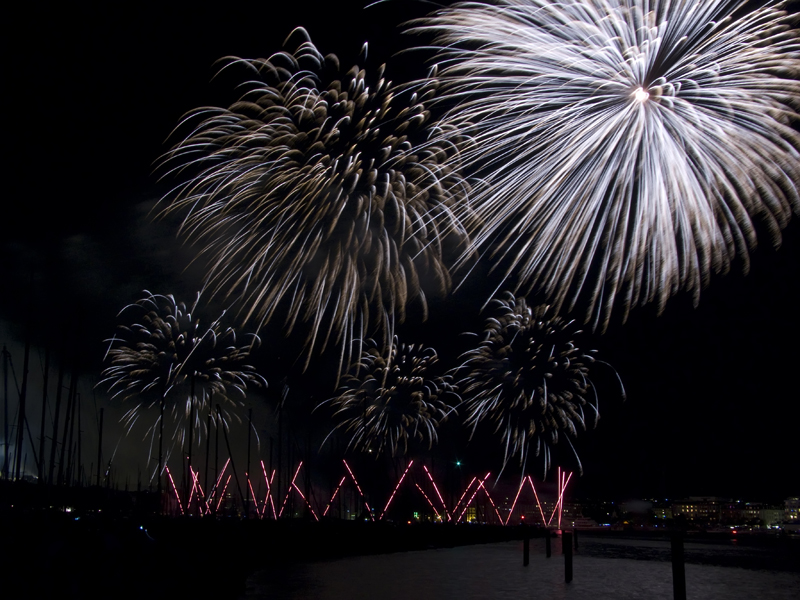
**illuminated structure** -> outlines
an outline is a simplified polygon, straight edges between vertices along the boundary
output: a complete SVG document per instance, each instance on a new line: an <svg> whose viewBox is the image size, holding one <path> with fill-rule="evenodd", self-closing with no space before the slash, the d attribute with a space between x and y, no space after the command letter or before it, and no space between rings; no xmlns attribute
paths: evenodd
<svg viewBox="0 0 800 600"><path fill-rule="evenodd" d="M412 520L445 523L486 523L500 525L517 524L519 519L541 527L560 527L562 522L571 523L575 512L565 500L567 487L572 477L571 473L560 472L555 498L541 498L532 478L528 475L522 479L511 507L495 501L497 493L488 473L472 477L464 489L448 503L442 488L427 465L410 459L379 510L370 507L369 492L362 487L348 462L343 459L344 472L324 506L316 503L323 497L313 486L301 491L297 481L304 465L302 461L295 467L286 492L282 499L274 497L275 470L269 475L264 463L260 461L260 472L264 479L256 484L267 492L258 495L251 479L245 474L250 497L255 505L249 516L258 519L291 519L301 515L291 507L290 499L297 499L310 518L319 521L324 518L331 519L405 522L411 514ZM167 478L170 484L168 497L171 514L194 516L231 514L244 515L237 507L236 494L242 495L229 458L208 493L199 484L199 473L192 471L193 486L188 500L179 493L170 469L166 467ZM536 499L535 518L526 519L520 510L526 493ZM396 510L396 499L404 489L406 494L405 506Z"/></svg>

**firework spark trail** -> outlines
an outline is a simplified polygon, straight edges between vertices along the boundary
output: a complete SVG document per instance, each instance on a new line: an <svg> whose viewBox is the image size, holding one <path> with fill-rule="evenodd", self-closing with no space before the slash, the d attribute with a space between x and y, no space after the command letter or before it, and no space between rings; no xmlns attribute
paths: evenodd
<svg viewBox="0 0 800 600"><path fill-rule="evenodd" d="M438 519L442 521L442 518L435 506L433 504L428 496L417 482L415 485L424 498L428 503L435 513Z"/></svg>
<svg viewBox="0 0 800 600"><path fill-rule="evenodd" d="M301 497L303 499L310 510L316 521L319 521L319 518L311 505L310 501L306 497L293 480L292 485L296 491Z"/></svg>
<svg viewBox="0 0 800 600"><path fill-rule="evenodd" d="M228 458L219 474L215 483L209 494L209 502L213 502L213 498L217 491L218 487L227 468L231 458ZM210 507L208 513L211 513Z"/></svg>
<svg viewBox="0 0 800 600"><path fill-rule="evenodd" d="M172 437L174 445L183 445L187 434L203 427L200 417L202 412L211 410L210 398L214 394L236 408L242 403L234 399L229 390L244 398L248 384L266 388L266 382L250 365L242 364L261 340L255 335L245 336L245 345L237 346L236 332L230 327L224 328L221 323L222 315L204 330L194 315L199 296L189 311L183 302L177 302L172 295L158 295L145 291L145 297L123 309L120 314L139 319L134 324L120 326L111 341L105 358L111 363L103 372L99 385L107 385L112 397L137 401L122 417L129 433L142 413L160 404L163 413L149 429L151 451L158 429L164 430L165 405L169 402L169 411L174 427ZM222 426L227 425L231 415L227 411L222 413ZM199 433L193 443L200 444Z"/></svg>
<svg viewBox="0 0 800 600"><path fill-rule="evenodd" d="M559 503L559 519L558 524L559 530L561 527L561 521L563 509L563 498L567 484L571 478L572 474L570 472L569 476L562 474L563 483L561 487L561 497Z"/></svg>
<svg viewBox="0 0 800 600"><path fill-rule="evenodd" d="M489 500L497 515L499 521L501 525L504 523L497 507L488 491L484 485L483 481L479 481L479 486L484 492Z"/></svg>
<svg viewBox="0 0 800 600"><path fill-rule="evenodd" d="M754 9L742 0L498 0L496 5L460 2L413 24L412 32L433 32L438 53L437 98L450 108L442 119L444 140L455 131L472 139L461 153L465 166L481 176L468 204L475 217L468 225L473 248L491 256L509 284L522 293L545 293L558 312L585 304L587 319L604 330L615 304L621 305L623 321L633 306L656 301L662 310L667 299L681 288L693 292L696 301L711 272L727 272L737 254L748 268L748 250L756 245L755 221L763 222L776 245L793 211L800 214L800 136L795 128L800 102L800 40L786 1L769 1Z"/></svg>
<svg viewBox="0 0 800 600"><path fill-rule="evenodd" d="M490 473L487 473L483 479L475 478L474 477L473 481L477 480L478 484L469 500L465 505L456 522L460 522L468 508L470 506L478 492L481 488L484 481L489 477Z"/></svg>
<svg viewBox="0 0 800 600"><path fill-rule="evenodd" d="M389 452L396 456L401 445L404 454L408 451L409 441L427 442L429 450L438 439L437 429L453 409L445 400L448 396L458 400L451 376L434 374L439 359L435 350L421 345L400 344L395 336L387 357L379 345L370 339L359 361L343 378L339 396L327 401L334 410L333 418L339 421L334 430L342 430L351 436L347 447L362 451Z"/></svg>
<svg viewBox="0 0 800 600"><path fill-rule="evenodd" d="M527 480L524 477L520 485L513 501L507 518L504 524L507 525L510 520L519 497L523 488L523 487Z"/></svg>
<svg viewBox="0 0 800 600"><path fill-rule="evenodd" d="M186 511L189 512L190 510L191 502L194 496L196 488L197 482L194 476L194 472L190 465L189 470L193 481L192 486L188 493L186 501Z"/></svg>
<svg viewBox="0 0 800 600"><path fill-rule="evenodd" d="M199 475L199 470L197 471L193 471L193 476L195 479L195 483L197 487L197 501L199 510L201 515L206 514L209 508L209 499L205 492L200 484L198 477ZM206 505L204 509L202 505Z"/></svg>
<svg viewBox="0 0 800 600"><path fill-rule="evenodd" d="M272 476L268 478L264 462L265 461L261 460L262 471L265 478L267 489L267 494L265 498L264 503L262 510L262 519L267 506L267 501L271 506L274 519L277 519L276 509L272 497L272 491L271 484L273 479L275 475L275 470L273 470Z"/></svg>
<svg viewBox="0 0 800 600"><path fill-rule="evenodd" d="M449 512L447 510L446 504L432 476L427 467L427 466L423 465L423 467L430 480L435 491L443 507L446 516L448 521L451 519Z"/></svg>
<svg viewBox="0 0 800 600"><path fill-rule="evenodd" d="M178 491L171 473L168 466L165 464L165 469L172 486L176 498L182 515L184 514L184 511Z"/></svg>
<svg viewBox="0 0 800 600"><path fill-rule="evenodd" d="M224 498L227 489L229 484L232 477L232 475L229 475L226 481L221 493L216 507L216 511L219 511L219 509Z"/></svg>
<svg viewBox="0 0 800 600"><path fill-rule="evenodd" d="M526 464L530 445L535 443L535 456L544 453L544 470L550 467L550 446L557 444L561 435L575 437L579 430L585 430L587 422L584 408L589 407L593 425L599 418L593 386L588 376L590 365L596 362L593 351L584 351L577 345L580 332L573 321L568 322L559 317L550 317L549 307L529 308L525 300L508 293L492 302L492 315L486 319L484 331L478 345L462 355L462 364L456 371L466 416L465 420L473 435L478 425L485 421L494 425L494 431L502 436L506 463L511 456L519 455L521 466Z"/></svg>
<svg viewBox="0 0 800 600"><path fill-rule="evenodd" d="M387 503L378 519L378 520L382 520L388 509L399 488L413 464L413 459L408 464L402 475L398 481Z"/></svg>
<svg viewBox="0 0 800 600"><path fill-rule="evenodd" d="M259 519L263 518L263 511L259 512L258 505L258 500L254 490L248 473L245 473L245 477L246 477L251 497L252 497L255 504L255 510L256 514L259 518ZM264 508L267 506L265 504Z"/></svg>
<svg viewBox="0 0 800 600"><path fill-rule="evenodd" d="M361 496L363 501L372 521L374 522L375 518L363 492L360 486L347 462L343 458L343 462L356 488Z"/></svg>
<svg viewBox="0 0 800 600"><path fill-rule="evenodd" d="M343 476L340 481L330 499L323 513L323 517L327 515L327 513L331 506L340 489L346 480L346 476Z"/></svg>
<svg viewBox="0 0 800 600"><path fill-rule="evenodd" d="M194 481L193 486L193 494L196 489L196 493L194 496L201 516L203 514L207 511L203 510L202 504L205 504L207 510L208 506L208 499L199 481L199 470L197 471L189 467Z"/></svg>
<svg viewBox="0 0 800 600"><path fill-rule="evenodd" d="M289 37L299 42L295 52L280 52L267 59L224 58L226 72L245 71L244 95L228 108L202 108L189 115L180 128L192 129L164 158L164 169L190 179L169 196L164 212L185 215L181 234L204 245L202 253L208 260L207 284L211 292L241 301L241 315L261 326L285 311L287 336L300 321L310 328L306 342L306 367L315 348L322 352L331 340L341 347L340 368L350 365L351 343L368 337L370 329L379 328L387 345L391 340L395 323L404 320L407 306L414 302L426 314L428 296L444 297L452 285L447 263L464 251L466 233L451 211L467 192L466 182L457 174L458 155L453 142L431 143L425 123L429 117L420 95L400 91L384 78L382 66L373 78L357 65L345 73L334 55L322 56L301 28ZM421 137L422 145L415 146L414 137Z"/></svg>
<svg viewBox="0 0 800 600"><path fill-rule="evenodd" d="M280 510L277 517L281 517L286 506L288 500L292 491L297 476L303 463L301 460L297 468L289 486L285 497Z"/></svg>
<svg viewBox="0 0 800 600"><path fill-rule="evenodd" d="M471 490L472 484L478 479L474 476L468 485L463 492L461 496L452 511L453 515L455 515L460 505L467 493L470 488Z"/></svg>
<svg viewBox="0 0 800 600"><path fill-rule="evenodd" d="M563 496L567 485L571 478L572 474L571 472L567 477L566 471L562 474L559 467L558 484L558 496L556 504L550 518L547 522L547 526L549 526L557 511L559 515L558 524L559 530L561 526L561 512L563 500Z"/></svg>
<svg viewBox="0 0 800 600"><path fill-rule="evenodd" d="M547 526L549 526L554 516L559 509L562 497L562 476L561 469L562 468L558 467L556 480L557 482L557 499L552 513L550 519L548 519Z"/></svg>
<svg viewBox="0 0 800 600"><path fill-rule="evenodd" d="M535 498L541 514L543 526L547 526L542 506L538 496L538 494L532 480L532 478L529 474L528 480L534 493Z"/></svg>

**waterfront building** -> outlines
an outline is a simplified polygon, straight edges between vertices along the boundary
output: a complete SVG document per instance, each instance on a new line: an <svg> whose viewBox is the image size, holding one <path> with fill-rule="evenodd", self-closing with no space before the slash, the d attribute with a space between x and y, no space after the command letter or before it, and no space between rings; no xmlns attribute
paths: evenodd
<svg viewBox="0 0 800 600"><path fill-rule="evenodd" d="M784 502L784 514L783 521L786 523L796 523L800 522L800 497L789 497Z"/></svg>
<svg viewBox="0 0 800 600"><path fill-rule="evenodd" d="M672 506L672 513L674 517L681 517L691 524L702 526L717 524L721 521L722 507L730 503L730 500L722 499L715 497L691 497L686 500L675 501Z"/></svg>
<svg viewBox="0 0 800 600"><path fill-rule="evenodd" d="M783 507L770 506L762 508L759 512L759 519L762 527L769 528L778 526L783 522L784 516L784 511Z"/></svg>

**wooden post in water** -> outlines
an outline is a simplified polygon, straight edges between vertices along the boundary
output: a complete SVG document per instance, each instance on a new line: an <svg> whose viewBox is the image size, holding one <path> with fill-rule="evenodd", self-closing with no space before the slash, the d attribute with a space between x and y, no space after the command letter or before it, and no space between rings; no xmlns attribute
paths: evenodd
<svg viewBox="0 0 800 600"><path fill-rule="evenodd" d="M523 523L522 527L523 529L523 566L529 566L530 541L530 533L527 524Z"/></svg>
<svg viewBox="0 0 800 600"><path fill-rule="evenodd" d="M673 580L673 588L674 600L686 600L686 591L684 553L683 536L681 532L677 531L673 531L671 537L671 553Z"/></svg>
<svg viewBox="0 0 800 600"><path fill-rule="evenodd" d="M545 540L546 558L550 558L552 553L551 552L551 541L550 530L546 528L545 533Z"/></svg>
<svg viewBox="0 0 800 600"><path fill-rule="evenodd" d="M573 551L572 542L573 544L572 532L566 531L562 531L562 549L565 559L565 582L570 583L573 578Z"/></svg>

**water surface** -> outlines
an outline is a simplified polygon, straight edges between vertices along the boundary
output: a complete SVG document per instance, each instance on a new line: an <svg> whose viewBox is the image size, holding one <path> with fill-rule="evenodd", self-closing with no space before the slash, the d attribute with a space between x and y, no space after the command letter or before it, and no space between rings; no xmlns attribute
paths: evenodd
<svg viewBox="0 0 800 600"><path fill-rule="evenodd" d="M401 600L455 599L462 600L508 599L589 600L673 600L672 576L668 541L600 539L586 536L580 538L579 552L574 556L574 580L567 585L564 581L564 559L560 551L560 540L553 540L553 557L546 559L543 539L532 539L530 565L522 567L522 541L349 558L310 563L273 565L248 578L246 599ZM712 564L685 564L688 600L797 600L800 587L800 572L735 566L748 563L748 556L758 558L752 564L757 567L765 564L764 549L733 546L729 544L686 543L686 554L696 563L707 557Z"/></svg>

